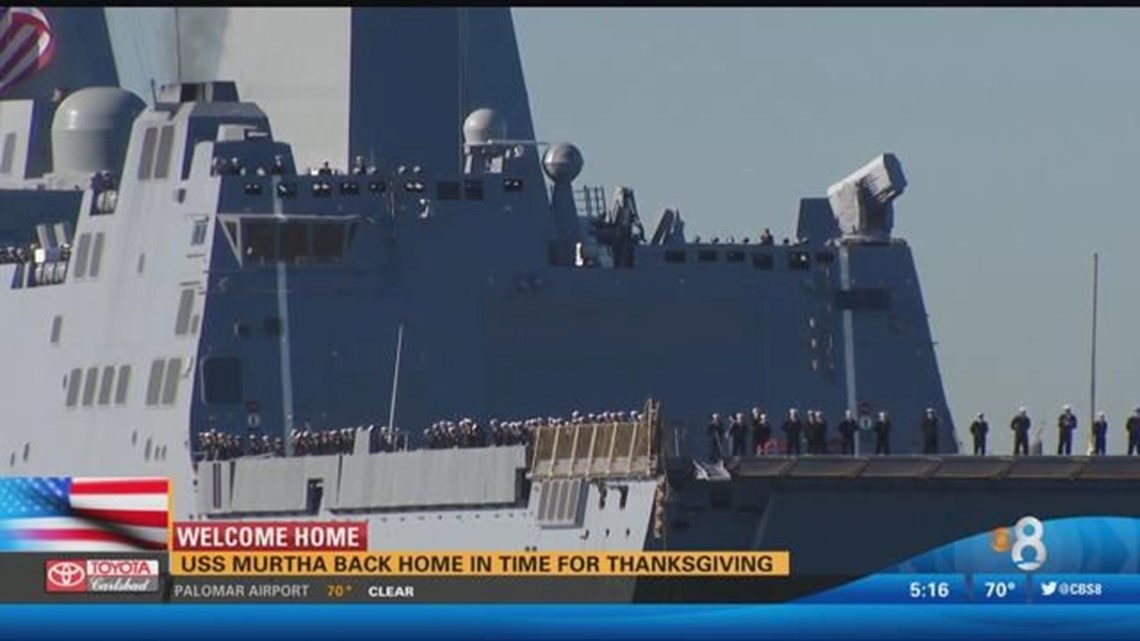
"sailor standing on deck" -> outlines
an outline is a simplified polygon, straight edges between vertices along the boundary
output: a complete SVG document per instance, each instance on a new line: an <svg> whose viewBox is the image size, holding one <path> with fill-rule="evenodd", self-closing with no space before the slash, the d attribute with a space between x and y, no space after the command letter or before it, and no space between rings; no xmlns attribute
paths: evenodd
<svg viewBox="0 0 1140 641"><path fill-rule="evenodd" d="M722 460L723 456L723 444L725 433L725 428L722 422L719 414L715 413L711 417L711 421L708 427L707 432L709 443L709 458L710 462L718 462Z"/></svg>
<svg viewBox="0 0 1140 641"><path fill-rule="evenodd" d="M815 414L816 418L817 440L817 454L828 454L827 440L828 436L828 427L826 417L822 411L817 410Z"/></svg>
<svg viewBox="0 0 1140 641"><path fill-rule="evenodd" d="M1021 407L1018 412L1012 420L1010 426L1013 431L1015 436L1014 443L1014 455L1028 455L1028 434L1031 424L1026 408Z"/></svg>
<svg viewBox="0 0 1140 641"><path fill-rule="evenodd" d="M1059 439L1057 451L1057 455L1071 455L1072 451L1072 436L1078 425L1077 417L1073 414L1070 405L1064 405L1062 414L1058 418Z"/></svg>
<svg viewBox="0 0 1140 641"><path fill-rule="evenodd" d="M1093 438L1093 454L1097 456L1104 456L1106 453L1106 444L1108 428L1108 424L1105 412L1098 412L1096 421L1094 421L1092 432Z"/></svg>
<svg viewBox="0 0 1140 641"><path fill-rule="evenodd" d="M925 454L937 454L938 450L937 435L938 437L939 422L935 414L933 409L928 407L925 412L921 427L922 429L924 446L923 450Z"/></svg>
<svg viewBox="0 0 1140 641"><path fill-rule="evenodd" d="M804 439L806 442L806 449L808 454L816 454L819 452L818 439L818 424L816 410L808 410L806 421L804 428Z"/></svg>
<svg viewBox="0 0 1140 641"><path fill-rule="evenodd" d="M891 423L886 411L881 411L873 427L875 438L875 455L890 455L889 439L891 428Z"/></svg>
<svg viewBox="0 0 1140 641"><path fill-rule="evenodd" d="M785 454L790 455L799 455L801 451L800 441L803 430L803 424L799 416L798 410L793 408L789 410L789 417L782 427L786 437Z"/></svg>
<svg viewBox="0 0 1140 641"><path fill-rule="evenodd" d="M1128 445L1127 454L1131 455L1135 453L1140 453L1140 425L1140 407L1135 409L1134 414L1127 419L1126 425L1126 429L1128 437Z"/></svg>
<svg viewBox="0 0 1140 641"><path fill-rule="evenodd" d="M746 448L748 427L743 413L737 413L733 418L729 429L732 442L732 456L741 457L747 455Z"/></svg>
<svg viewBox="0 0 1140 641"><path fill-rule="evenodd" d="M761 454L765 452L772 435L772 430L766 414L762 413L758 407L753 407L751 417L754 442L753 449L754 453Z"/></svg>
<svg viewBox="0 0 1140 641"><path fill-rule="evenodd" d="M970 427L970 431L973 437L974 449L974 454L977 455L985 456L986 452L986 440L989 428L988 424L985 420L983 413L978 413L975 420Z"/></svg>
<svg viewBox="0 0 1140 641"><path fill-rule="evenodd" d="M859 426L854 418L854 413L850 410L845 410L844 419L839 423L838 428L841 438L841 450L842 454L849 455L854 454L854 438Z"/></svg>

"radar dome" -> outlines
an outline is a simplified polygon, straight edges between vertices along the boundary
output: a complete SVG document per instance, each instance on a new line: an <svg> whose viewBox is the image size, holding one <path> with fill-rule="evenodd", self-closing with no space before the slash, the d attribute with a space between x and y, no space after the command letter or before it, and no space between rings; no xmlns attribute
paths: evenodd
<svg viewBox="0 0 1140 641"><path fill-rule="evenodd" d="M559 143L549 147L543 157L542 165L547 176L556 183L568 183L573 181L581 172L584 162L581 152L574 145L566 143Z"/></svg>
<svg viewBox="0 0 1140 641"><path fill-rule="evenodd" d="M112 87L92 87L79 90L66 97L58 107L52 123L53 172L58 173L75 173L88 174L106 170L116 172L120 170L134 120L145 108L144 102L132 92Z"/></svg>
<svg viewBox="0 0 1140 641"><path fill-rule="evenodd" d="M507 124L505 118L495 110L488 108L480 108L470 113L465 120L463 126L463 135L467 144L479 144L494 140L506 140Z"/></svg>

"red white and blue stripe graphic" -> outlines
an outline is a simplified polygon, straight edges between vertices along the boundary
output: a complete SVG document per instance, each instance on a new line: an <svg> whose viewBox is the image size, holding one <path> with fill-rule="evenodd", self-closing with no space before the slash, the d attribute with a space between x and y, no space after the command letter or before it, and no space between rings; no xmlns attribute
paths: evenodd
<svg viewBox="0 0 1140 641"><path fill-rule="evenodd" d="M54 39L48 19L40 10L30 7L0 7L0 94L12 86L43 68L51 61L54 51Z"/></svg>
<svg viewBox="0 0 1140 641"><path fill-rule="evenodd" d="M170 515L169 480L164 478L0 477L0 551L126 551L167 549Z"/></svg>

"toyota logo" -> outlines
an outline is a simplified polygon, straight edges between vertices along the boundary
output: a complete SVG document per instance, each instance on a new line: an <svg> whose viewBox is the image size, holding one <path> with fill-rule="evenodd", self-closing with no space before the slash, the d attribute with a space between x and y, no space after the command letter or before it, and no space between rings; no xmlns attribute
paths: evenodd
<svg viewBox="0 0 1140 641"><path fill-rule="evenodd" d="M47 566L46 575L49 590L66 590L73 589L83 584L86 578L86 570L82 564L70 561L57 561Z"/></svg>

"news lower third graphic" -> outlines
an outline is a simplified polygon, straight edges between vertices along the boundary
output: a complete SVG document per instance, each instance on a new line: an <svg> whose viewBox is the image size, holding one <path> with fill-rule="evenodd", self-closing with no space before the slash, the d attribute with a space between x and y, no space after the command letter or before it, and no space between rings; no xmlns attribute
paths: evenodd
<svg viewBox="0 0 1140 641"><path fill-rule="evenodd" d="M0 582L0 602L171 602L175 603L282 602L315 603L590 603L680 600L678 586L737 586L724 592L724 601L760 603L843 604L1140 604L1140 519L1117 517L1043 519L1025 514L1002 526L948 543L864 578L802 576L794 571L795 550L737 551L462 551L373 549L367 520L173 521L168 478L21 477L0 479L0 552L0 575L28 580Z"/></svg>

